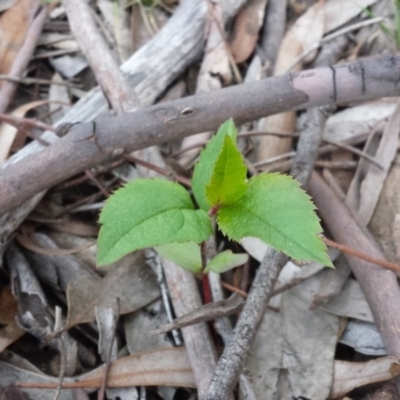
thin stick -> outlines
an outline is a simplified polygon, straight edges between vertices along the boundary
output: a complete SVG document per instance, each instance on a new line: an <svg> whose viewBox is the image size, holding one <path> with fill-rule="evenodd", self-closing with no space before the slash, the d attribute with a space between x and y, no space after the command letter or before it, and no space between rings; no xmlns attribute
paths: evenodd
<svg viewBox="0 0 400 400"><path fill-rule="evenodd" d="M330 144L355 154L362 158L366 159L367 160L376 166L381 169L383 169L382 165L379 164L374 158L374 157L354 147L342 142L338 142L323 138L322 141L328 144Z"/></svg>
<svg viewBox="0 0 400 400"><path fill-rule="evenodd" d="M158 173L171 179L175 180L188 187L191 187L191 182L190 180L171 171L172 172L170 172L165 169L148 162L140 159L132 155L132 153L131 155L126 154L122 156L125 160L131 163L133 163L141 165L150 170L152 170Z"/></svg>
<svg viewBox="0 0 400 400"><path fill-rule="evenodd" d="M28 118L21 118L10 115L4 113L0 113L0 121L2 121L11 125L18 129L23 129L26 127L34 127L40 129L44 131L48 130L54 132L56 131L56 129L50 125L48 125L34 119Z"/></svg>
<svg viewBox="0 0 400 400"><path fill-rule="evenodd" d="M323 238L324 243L328 246L339 250L345 253L359 258L382 267L396 272L400 272L400 264L392 263L382 259L378 259L373 257L349 247L326 238Z"/></svg>
<svg viewBox="0 0 400 400"><path fill-rule="evenodd" d="M26 77L17 77L9 75L0 74L0 80L8 81L13 83L20 84L24 84L28 85L32 84L45 85L54 85L72 87L82 88L82 85L74 83L68 82L55 82L51 80L45 79L34 78Z"/></svg>

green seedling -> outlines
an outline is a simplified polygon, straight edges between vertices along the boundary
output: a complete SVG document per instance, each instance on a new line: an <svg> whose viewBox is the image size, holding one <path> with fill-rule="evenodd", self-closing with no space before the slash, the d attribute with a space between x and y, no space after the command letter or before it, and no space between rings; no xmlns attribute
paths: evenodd
<svg viewBox="0 0 400 400"><path fill-rule="evenodd" d="M230 251L221 252L204 267L199 244L206 242L213 233L214 218L219 228L229 239L238 241L244 237L257 237L278 250L297 260L315 260L327 266L333 266L326 252L326 247L319 235L322 230L311 199L290 176L273 173L269 174L263 173L248 180L246 166L236 144L237 130L232 120L227 120L201 153L199 161L195 166L192 183L193 195L200 209L196 208L187 190L179 184L158 178L137 180L127 184L115 192L107 201L100 215L101 228L99 233L97 261L99 265L109 264L138 249L153 247L164 257L195 273L214 271L220 273L243 264L249 257L245 254L235 254Z"/></svg>

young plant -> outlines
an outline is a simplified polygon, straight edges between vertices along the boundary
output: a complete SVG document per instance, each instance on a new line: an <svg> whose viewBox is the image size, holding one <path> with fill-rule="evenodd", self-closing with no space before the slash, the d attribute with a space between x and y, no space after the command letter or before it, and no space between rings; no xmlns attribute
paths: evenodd
<svg viewBox="0 0 400 400"><path fill-rule="evenodd" d="M199 162L195 166L192 183L193 195L200 209L196 209L188 192L179 184L158 178L150 179L139 179L127 184L112 195L107 201L100 215L101 228L99 233L97 261L99 265L109 264L135 250L153 247L164 257L195 273L212 271L220 273L244 263L248 259L246 254L234 254L229 251L218 254L203 271L199 244L206 241L213 233L212 220L215 218L219 228L229 239L238 241L244 237L257 237L278 250L297 260L315 260L327 266L333 266L326 252L326 247L319 236L321 229L315 208L309 197L290 176L274 173L268 174L264 173L247 180L247 169L236 144L237 131L232 120L227 120L220 128L201 153Z"/></svg>

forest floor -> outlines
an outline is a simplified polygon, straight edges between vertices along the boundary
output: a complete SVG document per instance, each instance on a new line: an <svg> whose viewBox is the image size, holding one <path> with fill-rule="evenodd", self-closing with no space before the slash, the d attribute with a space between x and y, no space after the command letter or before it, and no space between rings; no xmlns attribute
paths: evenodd
<svg viewBox="0 0 400 400"><path fill-rule="evenodd" d="M213 400L232 399L251 400L398 399L400 392L400 238L400 157L399 153L400 97L400 5L398 0L91 0L0 0L0 291L0 399L16 399ZM228 250L238 254L239 266L221 274L197 275L176 265L176 259L152 248L136 251L109 265L98 267L99 214L115 189L143 178L159 177L181 183L192 197L191 178L202 149L224 121L231 117L238 127L237 145L248 171L247 178L274 172L293 175L314 200L334 270L314 261L291 260L259 239L247 236L236 242L215 229L210 241L185 253L190 265L197 251L206 257ZM293 204L287 210L287 224L297 211ZM286 194L277 194L280 203L286 208ZM154 225L151 237L167 228ZM131 212L121 207L128 221ZM284 237L289 250L292 242Z"/></svg>

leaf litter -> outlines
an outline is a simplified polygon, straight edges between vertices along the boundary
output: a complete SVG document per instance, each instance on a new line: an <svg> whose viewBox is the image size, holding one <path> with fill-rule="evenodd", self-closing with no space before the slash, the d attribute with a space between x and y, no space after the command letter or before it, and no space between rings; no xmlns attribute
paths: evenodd
<svg viewBox="0 0 400 400"><path fill-rule="evenodd" d="M34 385L49 384L54 390L59 382L58 373L63 362L68 374L63 380L66 385L100 387L104 372L97 354L98 333L111 334L110 328L99 329L95 322L95 310L111 308L119 313L116 335L120 353L124 355L122 343L126 342L129 355L114 361L108 379L108 387L167 386L195 388L195 381L185 349L172 347L171 335L148 335L167 324L176 329L182 321L171 322L165 311L166 303L160 300L159 279L140 254L130 255L111 267L96 269L95 246L73 254L61 253L67 249L78 249L93 241L97 231L97 211L105 199L99 187L116 190L121 180L129 181L138 176L136 166L125 164L130 174L121 168L114 176L111 166L77 183L72 180L54 188L31 214L23 220L36 226L32 238L39 248L51 250L43 254L13 245L6 250L0 301L1 394L24 396L24 392L32 399L54 398L54 391L32 388L12 388L16 382ZM270 304L276 311L267 311L256 339L252 345L247 364L258 398L292 398L301 396L314 399L343 396L357 388L391 379L399 373L398 360L391 357L375 358L386 353L380 333L376 330L370 306L343 258L334 258L335 270L325 270L317 263L288 264L281 273L277 287L285 290L271 299ZM389 260L399 262L399 210L397 189L398 139L396 104L391 98L357 105L343 105L328 118L324 133L326 139L353 144L359 149L374 130L375 137L364 151L376 153L375 160L386 168L380 169L346 152L346 160L358 163L359 171L346 172L353 181L348 196L357 199L354 208L361 204L363 226L370 222L370 231L380 244ZM22 76L18 92L10 102L10 109L22 117L26 114L48 124L57 124L64 113L68 122L93 120L102 109L101 101L89 103L71 119L66 103L87 96L94 85L88 65L71 36L63 7L55 7L50 13L36 51L37 58L31 61L26 71L28 77L47 80L48 84L25 84ZM223 10L216 8L208 12L207 49L199 72L193 65L184 75L184 70L174 71L166 64L159 69L168 76L154 89L147 89L145 104L167 90L165 82L179 78L186 93L191 94L239 83L242 78L261 77L267 67L259 44L271 7L264 1L250 1L239 14L233 29L223 23ZM373 16L380 16L378 6L392 8L388 1L357 0L351 3L327 0L323 2L312 2L301 16L295 10L300 10L298 2L290 2L286 38L282 41L275 73L281 73L308 49L314 47L328 32L369 18L362 10L368 7ZM137 49L138 37L134 39L130 50L126 37L136 30L146 31L142 41L152 41L155 33L181 6L172 1L163 1L153 9L136 3L114 13L107 11L118 5L102 0L100 10L94 10L106 37L121 61L129 60L132 49ZM0 59L7 60L1 65L10 67L18 53L38 2L20 0L2 5L8 9L0 14ZM254 272L266 249L256 238L246 238L240 242L252 258L248 262L245 254L237 269L224 275L223 279L232 286L248 289ZM336 61L348 60L360 54L361 42L365 52L384 52L381 37L393 44L380 24L358 29L354 38L361 41L348 44L348 49ZM0 131L5 131L4 159L16 151L31 151L29 134L39 135L36 127L29 133L2 123ZM174 160L168 158L180 147L187 147L186 141L162 146L163 154L176 173L189 176L195 152ZM284 132L302 129L294 112L290 118L273 117L279 122L267 125L262 121L239 129ZM69 335L67 341L69 359L60 362L60 340L54 336L54 308L57 304L64 309L62 322ZM21 351L32 337L53 357L53 370L43 354L32 360L36 366L46 364L46 374L28 365L26 352ZM229 306L216 304L217 310L200 309L184 317L186 324L230 314ZM247 139L243 147L246 159L270 158L262 154L265 140ZM244 250L218 235L218 253L238 255ZM193 188L202 209L208 211L210 201L201 183ZM319 156L320 161L335 161L340 168L344 168L343 158L333 158L332 149ZM305 69L312 65L316 51L294 68ZM62 388L59 399L75 399L72 389ZM343 334L339 338L339 318L351 318ZM182 45L198 50L197 60L203 47L187 40ZM149 71L134 67L137 82ZM368 356L363 363L356 363L358 352ZM18 352L26 363L12 364ZM337 355L344 351L351 362L340 360ZM296 143L286 139L287 150L295 149ZM188 398L179 391L170 392L177 398ZM43 213L50 208L58 210L59 214ZM128 17L140 23L127 26ZM217 154L210 157L210 165L216 161ZM240 63L239 68L232 64L233 59ZM279 147L267 150L279 153ZM146 398L154 398L150 389ZM352 347L353 353L340 342ZM119 396L128 396L122 389ZM16 17L21 23L11 23ZM201 261L196 257L196 269Z"/></svg>

